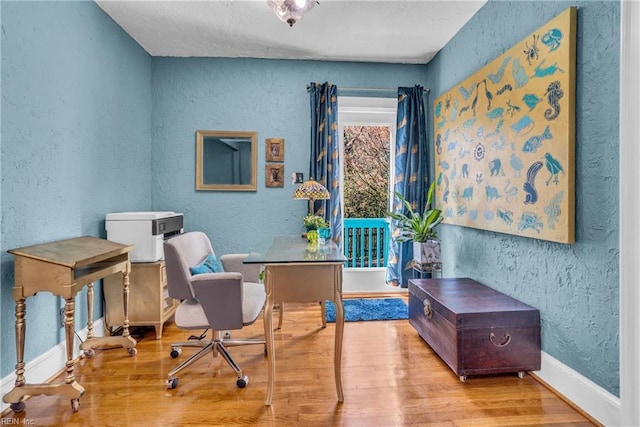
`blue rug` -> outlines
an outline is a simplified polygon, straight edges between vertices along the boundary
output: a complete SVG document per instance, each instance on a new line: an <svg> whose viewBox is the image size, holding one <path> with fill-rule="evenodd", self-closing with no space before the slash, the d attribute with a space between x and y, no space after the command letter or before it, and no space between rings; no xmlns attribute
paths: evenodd
<svg viewBox="0 0 640 427"><path fill-rule="evenodd" d="M346 322L363 321L385 320L408 319L408 307L402 299L398 298L381 298L379 299L345 299L343 302ZM335 322L336 312L334 302L326 301L326 318L327 322Z"/></svg>

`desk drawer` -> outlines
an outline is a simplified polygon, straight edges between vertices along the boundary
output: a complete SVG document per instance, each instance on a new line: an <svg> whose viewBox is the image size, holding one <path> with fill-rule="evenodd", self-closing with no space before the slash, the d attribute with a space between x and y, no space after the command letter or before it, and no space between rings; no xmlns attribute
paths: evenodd
<svg viewBox="0 0 640 427"><path fill-rule="evenodd" d="M334 300L334 290L333 286L327 286L327 282L331 284L338 282L340 285L339 293L341 292L342 274L342 264L273 264L271 265L266 265L266 285L269 286L269 283L278 283L272 291L274 301L300 302L309 302L329 300Z"/></svg>

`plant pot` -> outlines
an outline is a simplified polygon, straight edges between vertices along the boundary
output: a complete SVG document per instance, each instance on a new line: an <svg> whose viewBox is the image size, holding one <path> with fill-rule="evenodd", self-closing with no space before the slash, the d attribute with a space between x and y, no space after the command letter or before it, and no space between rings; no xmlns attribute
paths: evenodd
<svg viewBox="0 0 640 427"><path fill-rule="evenodd" d="M441 258L440 241L436 239L431 239L426 242L413 242L413 259L418 263L422 264L437 263L441 262Z"/></svg>

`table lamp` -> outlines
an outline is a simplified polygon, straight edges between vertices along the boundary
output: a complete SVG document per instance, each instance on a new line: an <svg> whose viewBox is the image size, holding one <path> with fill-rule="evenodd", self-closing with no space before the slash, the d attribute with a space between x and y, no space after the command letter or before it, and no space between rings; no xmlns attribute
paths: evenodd
<svg viewBox="0 0 640 427"><path fill-rule="evenodd" d="M330 197L329 191L321 184L312 178L302 184L295 190L294 195L294 199L309 199L309 204L308 213L313 214L313 204L315 200L320 200L329 199Z"/></svg>

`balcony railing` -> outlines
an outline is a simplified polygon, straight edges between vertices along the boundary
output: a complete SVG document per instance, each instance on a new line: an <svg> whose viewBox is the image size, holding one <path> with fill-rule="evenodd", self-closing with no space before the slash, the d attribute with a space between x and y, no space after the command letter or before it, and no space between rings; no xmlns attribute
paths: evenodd
<svg viewBox="0 0 640 427"><path fill-rule="evenodd" d="M344 267L351 268L363 268L386 267L389 247L389 225L385 218L346 218L343 220L344 226L344 253L347 259Z"/></svg>

